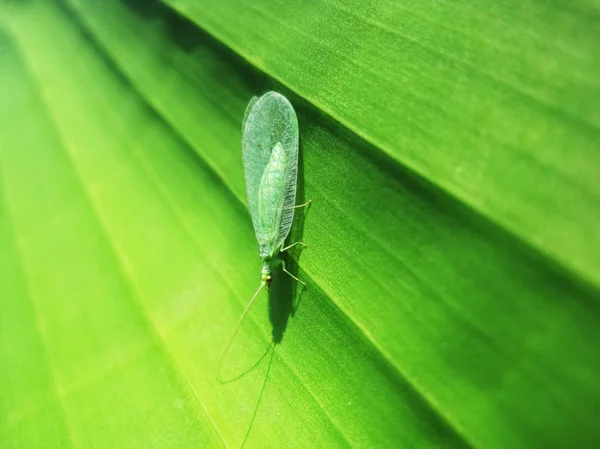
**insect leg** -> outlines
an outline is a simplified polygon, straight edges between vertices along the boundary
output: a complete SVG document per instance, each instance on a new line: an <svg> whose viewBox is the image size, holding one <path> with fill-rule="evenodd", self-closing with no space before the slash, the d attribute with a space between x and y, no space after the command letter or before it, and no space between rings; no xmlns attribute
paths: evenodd
<svg viewBox="0 0 600 449"><path fill-rule="evenodd" d="M307 202L299 205L294 206L291 208L299 208L308 206L312 201L313 200L308 200Z"/></svg>
<svg viewBox="0 0 600 449"><path fill-rule="evenodd" d="M287 246L288 247L283 247L283 244L281 248L280 247L280 252L286 251L287 250L297 245L303 245L301 246L306 247L309 245L303 242L296 242L292 244Z"/></svg>
<svg viewBox="0 0 600 449"><path fill-rule="evenodd" d="M307 283L301 280L295 276L285 268L285 262L282 258L281 260L282 266L283 271L298 282L305 286L307 286Z"/></svg>

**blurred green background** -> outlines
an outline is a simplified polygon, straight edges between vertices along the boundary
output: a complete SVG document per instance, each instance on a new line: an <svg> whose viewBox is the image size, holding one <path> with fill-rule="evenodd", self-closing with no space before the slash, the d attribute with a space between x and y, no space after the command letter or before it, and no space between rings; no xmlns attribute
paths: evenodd
<svg viewBox="0 0 600 449"><path fill-rule="evenodd" d="M600 444L599 324L600 293L600 3L590 0L415 1L303 0L0 0L0 448L130 448L245 447L544 448L597 448ZM260 296L223 362L226 385L216 381L218 361L248 300L259 284L261 265L245 200L240 143L243 112L250 98L272 89L285 94L298 111L301 145L298 202L312 199L310 210L298 213L291 236L311 245L287 260L308 287L303 290L278 273L271 292Z"/></svg>

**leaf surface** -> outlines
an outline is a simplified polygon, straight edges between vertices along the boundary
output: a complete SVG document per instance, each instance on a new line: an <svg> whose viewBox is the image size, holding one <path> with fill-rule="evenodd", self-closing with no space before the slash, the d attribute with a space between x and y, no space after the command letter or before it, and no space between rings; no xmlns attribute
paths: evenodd
<svg viewBox="0 0 600 449"><path fill-rule="evenodd" d="M216 5L205 5L204 23L188 2L166 4L75 0L60 3L32 1L12 7L2 23L2 80L0 168L1 283L0 374L5 393L0 404L0 434L8 447L239 447L244 441L248 447L590 447L600 438L592 411L598 402L598 291L585 279L594 258L572 258L542 237L535 241L530 225L548 220L544 232L558 224L573 233L573 245L594 243L594 236L583 232L598 211L535 207L518 222L514 218L529 200L523 192L530 181L549 191L570 190L569 182L544 170L537 179L531 170L545 156L537 147L522 150L532 162L519 182L497 171L495 179L478 185L477 200L461 194L461 183L448 184L446 154L431 151L432 171L417 170L405 160L401 138L416 144L411 126L397 130L398 94L380 106L388 114L385 122L370 105L378 78L360 65L338 73L352 89L333 91L306 60L306 37L288 55L293 64L284 72L266 63L267 47L245 34L265 56L255 60L216 31ZM225 377L244 376L221 386L215 377L219 360L241 313L259 283L260 261L245 200L240 144L242 118L248 100L272 88L286 94L298 111L301 145L299 200L312 199L311 209L298 215L291 236L311 245L287 260L310 286L302 290L278 272L271 292L258 300L224 360ZM304 13L294 26L300 29L318 11L336 27L349 26L334 6L323 2ZM451 157L472 168L481 158L500 167L483 149L470 145ZM574 154L588 149L574 138L572 121L561 119L555 130L571 142ZM455 128L446 130L449 143L471 132L467 108ZM503 111L517 133L526 127L512 108ZM239 53L241 58L181 15L182 11ZM239 17L259 11L260 5L233 16L229 27L244 29ZM363 105L355 102L356 76L363 80ZM328 36L312 36L323 46L340 37L330 29ZM281 30L254 20L267 37ZM556 100L564 114L584 111ZM582 175L588 193L573 196L582 201L595 187ZM320 99L304 89L321 83ZM281 61L280 49L272 45L270 57ZM580 52L585 55L587 31L582 31ZM368 55L359 53L353 57L367 65ZM352 114L344 118L338 107L343 104ZM515 152L501 156L518 163ZM398 84L402 74L387 74ZM434 71L425 72L433 84Z"/></svg>

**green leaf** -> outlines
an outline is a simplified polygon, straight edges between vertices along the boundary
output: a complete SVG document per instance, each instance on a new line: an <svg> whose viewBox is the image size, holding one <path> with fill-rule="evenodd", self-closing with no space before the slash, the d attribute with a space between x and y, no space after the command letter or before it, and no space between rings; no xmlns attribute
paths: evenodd
<svg viewBox="0 0 600 449"><path fill-rule="evenodd" d="M598 3L584 0L575 5L568 1L506 0L492 4L467 0L426 2L389 1L365 4L362 0L314 2L310 7L303 2L280 0L248 4L241 0L202 2L195 0L164 0L254 64L399 162L434 182L437 186L581 276L600 286L600 229L597 225L600 212L600 187L596 163L600 121L600 61L598 57Z"/></svg>
<svg viewBox="0 0 600 449"><path fill-rule="evenodd" d="M595 182L598 84L592 5L533 1L484 6L392 2L370 9L358 2L269 2L156 2L68 0L62 2L32 1L7 5L0 22L0 447L4 447L291 447L476 447L503 448L594 447L600 439L594 412L600 399L598 347L598 190ZM308 287L304 290L278 272L271 291L259 298L224 360L225 385L216 380L217 365L244 307L259 283L261 265L245 200L240 143L242 118L249 99L270 89L284 93L298 110L301 145L299 201L313 200L307 213L298 212L291 236L311 245L287 260Z"/></svg>

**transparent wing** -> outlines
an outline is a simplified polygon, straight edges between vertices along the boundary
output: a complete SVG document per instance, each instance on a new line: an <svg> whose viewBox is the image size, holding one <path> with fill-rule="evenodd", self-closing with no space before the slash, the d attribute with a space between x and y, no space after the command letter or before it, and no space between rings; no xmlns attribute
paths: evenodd
<svg viewBox="0 0 600 449"><path fill-rule="evenodd" d="M250 112L252 109L254 105L259 98L255 96L249 102L245 111L242 128L242 131L244 131L246 122Z"/></svg>
<svg viewBox="0 0 600 449"><path fill-rule="evenodd" d="M286 98L275 92L269 92L258 99L252 99L247 109L243 127L242 139L243 161L249 208L261 255L274 255L289 233L293 219L296 192L298 149L298 123L294 109ZM265 179L272 179L272 176L265 176L265 170L272 170L275 166L278 182L266 184ZM274 159L273 150L277 147L280 154Z"/></svg>

